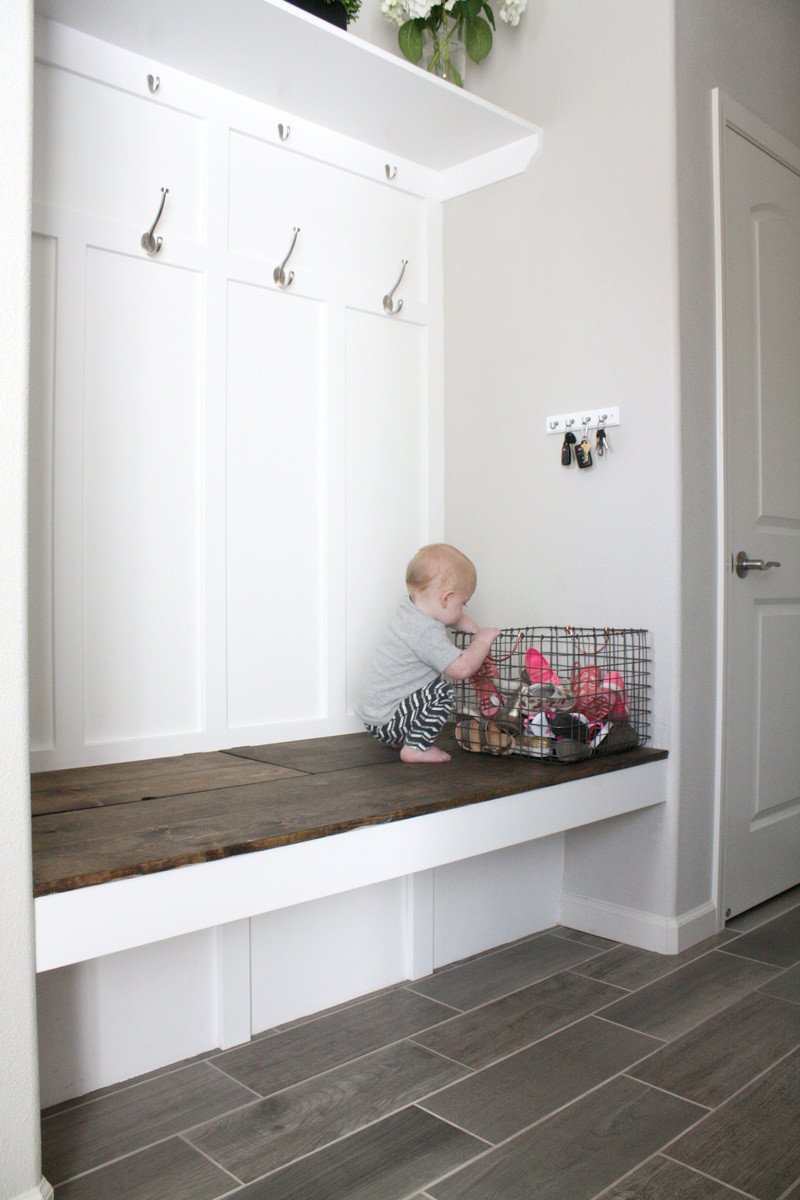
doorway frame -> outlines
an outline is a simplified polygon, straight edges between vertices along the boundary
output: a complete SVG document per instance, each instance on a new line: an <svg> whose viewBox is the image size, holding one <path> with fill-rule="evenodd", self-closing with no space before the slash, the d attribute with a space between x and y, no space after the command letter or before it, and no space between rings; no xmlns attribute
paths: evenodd
<svg viewBox="0 0 800 1200"><path fill-rule="evenodd" d="M719 930L723 929L727 918L723 893L723 869L725 830L725 693L728 590L733 579L728 550L726 473L725 466L725 387L724 354L725 345L724 191L725 164L724 137L726 129L730 129L795 173L800 175L800 149L717 87L712 88L712 140L713 162L715 350L715 371L716 389L715 422L716 433L715 462L717 485L717 599L716 610L717 644L714 791L714 823L712 877L712 894L716 900Z"/></svg>

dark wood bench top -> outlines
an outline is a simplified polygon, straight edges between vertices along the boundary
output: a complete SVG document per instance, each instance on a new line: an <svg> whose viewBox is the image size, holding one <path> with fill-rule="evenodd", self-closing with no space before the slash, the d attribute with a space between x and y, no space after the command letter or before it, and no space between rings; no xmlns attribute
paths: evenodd
<svg viewBox="0 0 800 1200"><path fill-rule="evenodd" d="M668 751L644 748L568 764L516 757L497 757L465 753L441 738L454 755L448 764L411 766L401 763L396 752L382 746L364 732L331 737L129 763L46 772L32 776L34 895L40 896L332 835L365 826L386 823L624 769L666 758Z"/></svg>

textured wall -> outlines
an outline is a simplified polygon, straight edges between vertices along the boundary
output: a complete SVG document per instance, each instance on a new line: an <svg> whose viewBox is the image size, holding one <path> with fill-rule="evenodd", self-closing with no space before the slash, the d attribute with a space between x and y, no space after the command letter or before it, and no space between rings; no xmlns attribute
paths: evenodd
<svg viewBox="0 0 800 1200"><path fill-rule="evenodd" d="M0 857L0 960L3 969L0 1001L0 1196L4 1199L28 1192L39 1183L38 1094L33 980L32 899L30 872L30 805L28 779L26 618L26 550L25 545L28 303L30 244L30 117L32 66L32 4L27 0L7 0L0 8L0 199L0 227L3 231L0 270L0 397L3 415L3 435L0 441L0 674Z"/></svg>

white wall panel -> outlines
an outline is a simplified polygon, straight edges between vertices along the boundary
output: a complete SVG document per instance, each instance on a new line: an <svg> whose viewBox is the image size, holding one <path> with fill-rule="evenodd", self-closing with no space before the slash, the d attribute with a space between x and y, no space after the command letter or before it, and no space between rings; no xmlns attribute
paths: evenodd
<svg viewBox="0 0 800 1200"><path fill-rule="evenodd" d="M252 1027L254 1033L398 982L404 976L404 880L398 879L266 914L251 920Z"/></svg>
<svg viewBox="0 0 800 1200"><path fill-rule="evenodd" d="M57 239L34 235L32 241L31 282L31 306L36 318L31 322L28 501L29 663L30 736L32 749L51 747L54 740L53 612L53 460L54 378Z"/></svg>
<svg viewBox="0 0 800 1200"><path fill-rule="evenodd" d="M434 875L434 966L438 967L558 924L558 902L563 866L563 835L558 834L436 868Z"/></svg>
<svg viewBox="0 0 800 1200"><path fill-rule="evenodd" d="M228 314L227 571L228 722L231 727L322 716L325 675L324 605L325 485L325 423L323 407L324 331L323 306L314 301L244 285L230 284Z"/></svg>
<svg viewBox="0 0 800 1200"><path fill-rule="evenodd" d="M208 930L109 955L83 963L40 973L37 978L41 1103L45 1107L212 1049L216 1045L215 952L214 930Z"/></svg>
<svg viewBox="0 0 800 1200"><path fill-rule="evenodd" d="M58 247L58 276L46 281L52 299L34 296L34 372L55 397L52 430L34 430L35 463L43 468L33 499L32 764L35 770L218 747L226 743L338 732L356 725L350 710L372 645L403 586L403 567L429 530L428 383L442 384L428 364L429 237L441 237L430 201L337 166L338 142L320 131L313 158L274 138L273 114L195 78L164 74L159 92L149 96L143 80L154 64L81 35L44 37L41 30L35 77L34 211L37 235ZM171 189L157 231L165 248L151 260L139 244L157 213L162 186ZM271 278L299 224L292 288L279 291ZM409 261L395 299L407 305L398 319L384 314L381 301L395 285L404 259ZM442 337L438 315L431 312L433 343ZM431 285L438 306L441 280L436 274Z"/></svg>
<svg viewBox="0 0 800 1200"><path fill-rule="evenodd" d="M141 234L150 228L160 205L162 187L170 188L158 233L195 241L200 240L204 221L204 125L199 119L168 109L153 100L134 96L79 75L37 63L35 78L34 135L34 200L108 218L133 227L132 249L137 249Z"/></svg>
<svg viewBox="0 0 800 1200"><path fill-rule="evenodd" d="M422 200L293 152L232 132L229 250L233 253L266 259L273 267L281 263L291 244L293 227L301 228L291 262L299 281L303 270L375 288L376 308L397 279L402 259L410 260L403 283L403 295L425 300L426 273L425 204Z"/></svg>
<svg viewBox="0 0 800 1200"><path fill-rule="evenodd" d="M200 624L200 519L198 478L202 277L191 272L96 250L87 251L83 519L84 573L83 577L85 732L87 743L197 730L202 672L198 651Z"/></svg>
<svg viewBox="0 0 800 1200"><path fill-rule="evenodd" d="M387 317L351 312L347 314L346 361L347 397L347 520L347 712L353 711L373 648L389 616L405 592L406 563L427 538L427 460L426 449L427 395L427 337L425 329Z"/></svg>

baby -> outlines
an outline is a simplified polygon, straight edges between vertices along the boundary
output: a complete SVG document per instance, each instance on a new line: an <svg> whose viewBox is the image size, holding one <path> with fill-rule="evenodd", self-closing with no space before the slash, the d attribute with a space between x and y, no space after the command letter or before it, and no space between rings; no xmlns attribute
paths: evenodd
<svg viewBox="0 0 800 1200"><path fill-rule="evenodd" d="M402 600L372 660L370 676L355 711L370 733L387 746L401 746L400 757L406 763L424 762L437 763L449 761L451 755L433 744L454 708L453 688L448 679L468 679L482 665L501 630L493 628L480 628L463 612L476 587L476 570L471 561L454 547L441 543L422 547L410 562L406 574L407 597ZM446 634L447 628L474 634L467 649L459 651Z"/></svg>

